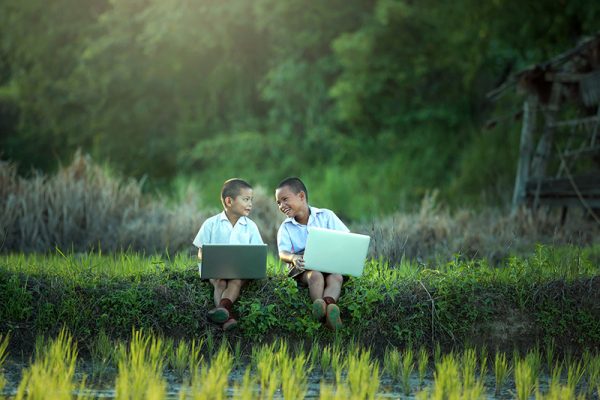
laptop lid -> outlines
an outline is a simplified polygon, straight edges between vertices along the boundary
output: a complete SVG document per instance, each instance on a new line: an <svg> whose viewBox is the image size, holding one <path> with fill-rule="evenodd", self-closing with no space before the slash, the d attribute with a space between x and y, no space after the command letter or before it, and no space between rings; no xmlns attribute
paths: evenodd
<svg viewBox="0 0 600 400"><path fill-rule="evenodd" d="M306 246L304 254L305 268L318 271L346 275L361 276L362 274L370 242L370 237L366 235L313 227L307 227L308 233Z"/></svg>
<svg viewBox="0 0 600 400"><path fill-rule="evenodd" d="M205 244L202 248L202 261L199 265L201 278L206 279L210 278L217 279L259 279L266 278L267 244Z"/></svg>

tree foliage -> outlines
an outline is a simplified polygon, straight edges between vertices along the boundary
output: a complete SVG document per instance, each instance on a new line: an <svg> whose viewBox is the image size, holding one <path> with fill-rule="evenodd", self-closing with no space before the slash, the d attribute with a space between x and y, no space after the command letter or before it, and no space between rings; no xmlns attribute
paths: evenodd
<svg viewBox="0 0 600 400"><path fill-rule="evenodd" d="M249 177L269 187L288 174L309 175L325 199L342 197L325 193L343 182L362 185L357 190L380 192L375 211L391 211L390 200L415 199L432 187L476 194L496 184L484 178L493 167L476 162L506 135L515 143L516 126L502 126L489 138L482 138L481 125L495 110L483 96L510 73L564 51L600 28L600 3L581 0L572 1L462 0L451 2L391 0L360 0L316 2L267 0L214 2L203 0L57 0L52 2L4 0L0 5L0 156L17 161L24 172L33 166L45 170L68 160L78 147L131 176L149 176L152 182L163 185L184 174L212 186L213 180L229 174ZM502 154L501 180L509 183L516 149ZM357 218L361 210L347 208L344 212ZM502 107L516 108L516 100ZM335 200L331 207L347 207Z"/></svg>

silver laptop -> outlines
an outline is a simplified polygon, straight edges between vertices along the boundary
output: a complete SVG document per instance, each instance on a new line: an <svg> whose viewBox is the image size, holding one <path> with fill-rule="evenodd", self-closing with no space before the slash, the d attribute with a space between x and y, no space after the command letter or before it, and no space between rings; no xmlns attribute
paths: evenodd
<svg viewBox="0 0 600 400"><path fill-rule="evenodd" d="M366 235L313 227L308 227L308 232L307 241L304 254L305 268L318 271L345 275L360 276L362 275L370 241L370 237Z"/></svg>
<svg viewBox="0 0 600 400"><path fill-rule="evenodd" d="M202 248L202 262L198 264L201 278L206 279L210 278L217 279L261 279L266 277L267 244L205 244Z"/></svg>

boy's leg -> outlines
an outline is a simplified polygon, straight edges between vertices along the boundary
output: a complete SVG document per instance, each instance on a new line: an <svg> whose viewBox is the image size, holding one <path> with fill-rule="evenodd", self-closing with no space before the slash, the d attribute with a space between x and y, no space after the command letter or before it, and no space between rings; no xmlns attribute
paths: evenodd
<svg viewBox="0 0 600 400"><path fill-rule="evenodd" d="M310 270L303 273L300 280L307 285L309 289L309 294L313 302L311 306L311 311L313 318L319 321L323 320L326 312L326 304L323 299L323 291L325 283L322 272Z"/></svg>
<svg viewBox="0 0 600 400"><path fill-rule="evenodd" d="M242 287L245 281L240 279L232 279L227 281L226 288L223 292L221 298L228 298L233 304L239 296Z"/></svg>
<svg viewBox="0 0 600 400"><path fill-rule="evenodd" d="M324 292L324 301L326 304L326 322L327 326L334 330L340 329L342 325L339 308L336 303L339 298L341 291L341 287L343 283L343 276L339 274L329 274L326 278L326 286Z"/></svg>
<svg viewBox="0 0 600 400"><path fill-rule="evenodd" d="M227 288L228 284L227 280L221 279L210 279L211 284L213 284L214 288L214 296L215 308L208 311L208 318L216 323L223 323L229 319L230 313L231 301L224 299L227 301L223 301L223 295Z"/></svg>
<svg viewBox="0 0 600 400"><path fill-rule="evenodd" d="M227 287L227 281L223 279L209 279L210 283L214 286L214 302L215 306L218 306L223 294L223 293Z"/></svg>

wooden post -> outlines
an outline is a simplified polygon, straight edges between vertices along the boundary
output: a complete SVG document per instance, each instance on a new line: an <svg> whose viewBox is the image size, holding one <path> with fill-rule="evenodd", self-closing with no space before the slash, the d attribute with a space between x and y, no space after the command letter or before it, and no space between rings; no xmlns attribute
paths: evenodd
<svg viewBox="0 0 600 400"><path fill-rule="evenodd" d="M512 202L512 211L515 212L519 205L524 201L526 184L529 176L530 165L533 147L533 132L535 131L537 112L537 97L533 95L529 95L525 101L523 107L523 122L521 132L519 158Z"/></svg>
<svg viewBox="0 0 600 400"><path fill-rule="evenodd" d="M556 117L559 107L561 88L561 84L555 81L552 86L551 94L549 103L544 114L545 121L544 126L544 130L538 143L534 157L532 161L532 178L537 181L533 205L535 211L539 206L539 194L543 178L545 177L547 164L552 151L553 142L553 138L555 130L555 123Z"/></svg>

